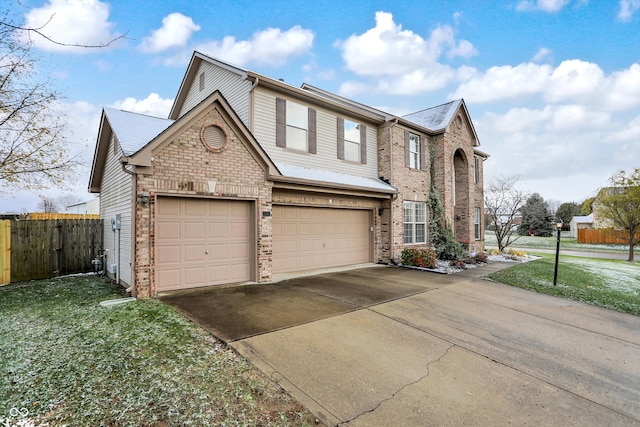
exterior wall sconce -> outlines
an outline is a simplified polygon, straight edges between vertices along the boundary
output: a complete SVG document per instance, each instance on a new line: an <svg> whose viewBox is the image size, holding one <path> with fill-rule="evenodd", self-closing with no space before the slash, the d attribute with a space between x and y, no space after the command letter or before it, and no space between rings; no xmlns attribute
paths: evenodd
<svg viewBox="0 0 640 427"><path fill-rule="evenodd" d="M384 208L378 208L378 216L382 216L384 211Z"/></svg>
<svg viewBox="0 0 640 427"><path fill-rule="evenodd" d="M456 214L455 216L455 220L461 220L461 216L460 214Z"/></svg>
<svg viewBox="0 0 640 427"><path fill-rule="evenodd" d="M149 205L150 199L150 193L147 191L146 191L140 194L140 203L142 207L146 207Z"/></svg>

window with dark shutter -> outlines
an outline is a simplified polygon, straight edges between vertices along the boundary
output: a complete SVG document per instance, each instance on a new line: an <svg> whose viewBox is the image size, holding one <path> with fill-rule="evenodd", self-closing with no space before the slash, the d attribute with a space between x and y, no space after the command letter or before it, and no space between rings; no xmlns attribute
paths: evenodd
<svg viewBox="0 0 640 427"><path fill-rule="evenodd" d="M404 135L404 151L405 165L406 167L410 167L410 134L409 132L405 130Z"/></svg>
<svg viewBox="0 0 640 427"><path fill-rule="evenodd" d="M425 147L425 138L421 136L419 137L420 153L420 170L425 171L427 170L426 162Z"/></svg>
<svg viewBox="0 0 640 427"><path fill-rule="evenodd" d="M337 121L337 158L340 159L344 159L344 119L338 116Z"/></svg>
<svg viewBox="0 0 640 427"><path fill-rule="evenodd" d="M286 147L286 101L281 98L276 98L276 146L281 147Z"/></svg>
<svg viewBox="0 0 640 427"><path fill-rule="evenodd" d="M366 164L367 162L367 157L366 152L367 148L366 139L366 127L364 124L360 124L360 160L362 164Z"/></svg>
<svg viewBox="0 0 640 427"><path fill-rule="evenodd" d="M308 112L308 152L312 154L317 154L316 129L316 110L309 107Z"/></svg>

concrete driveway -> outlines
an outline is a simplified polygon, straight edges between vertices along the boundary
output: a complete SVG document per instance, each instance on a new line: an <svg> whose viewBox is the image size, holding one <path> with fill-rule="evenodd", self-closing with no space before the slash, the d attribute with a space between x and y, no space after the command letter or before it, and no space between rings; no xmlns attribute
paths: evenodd
<svg viewBox="0 0 640 427"><path fill-rule="evenodd" d="M387 267L375 267L289 280L273 285L253 285L167 295L162 298L214 332L285 389L328 425L370 426L513 425L617 425L640 425L640 317L624 314L482 280L481 276L505 266L498 263L452 275L444 275Z"/></svg>

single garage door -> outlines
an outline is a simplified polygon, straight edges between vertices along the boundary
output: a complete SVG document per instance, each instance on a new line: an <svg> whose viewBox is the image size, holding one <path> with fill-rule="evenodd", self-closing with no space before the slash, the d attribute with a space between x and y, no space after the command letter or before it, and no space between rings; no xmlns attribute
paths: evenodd
<svg viewBox="0 0 640 427"><path fill-rule="evenodd" d="M273 273L281 273L371 262L370 211L362 210L289 206L274 205L272 214L273 236Z"/></svg>
<svg viewBox="0 0 640 427"><path fill-rule="evenodd" d="M203 286L248 281L251 277L251 203L242 201L216 200L162 197L158 199L156 239L156 280L158 292Z"/></svg>

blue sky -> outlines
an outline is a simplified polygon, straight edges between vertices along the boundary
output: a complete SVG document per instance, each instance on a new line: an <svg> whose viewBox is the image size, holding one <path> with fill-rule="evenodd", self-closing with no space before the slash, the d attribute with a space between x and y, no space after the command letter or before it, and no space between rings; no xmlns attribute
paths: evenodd
<svg viewBox="0 0 640 427"><path fill-rule="evenodd" d="M541 194L547 201L581 201L595 193L615 171L640 166L640 0L597 0L409 1L191 1L13 0L11 12L15 22L36 27L51 19L42 32L65 43L99 44L126 33L126 37L103 49L62 48L34 37L34 52L41 60L37 77L48 78L63 97L59 109L69 120L68 145L86 163L69 182L69 189L53 189L41 192L52 198L69 192L91 199L86 190L101 108L106 105L166 118L193 49L297 86L305 82L395 114L405 114L464 97L481 142L481 149L491 155L485 166L485 185L498 175L518 175L521 188ZM39 203L38 192L0 193L0 211L34 211Z"/></svg>

